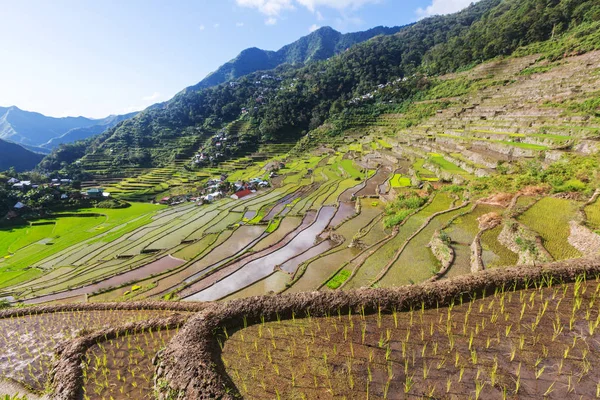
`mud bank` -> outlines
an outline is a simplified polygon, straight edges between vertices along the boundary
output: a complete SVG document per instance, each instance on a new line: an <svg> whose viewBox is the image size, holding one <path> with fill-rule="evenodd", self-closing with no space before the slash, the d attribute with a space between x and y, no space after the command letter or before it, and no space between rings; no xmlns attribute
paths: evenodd
<svg viewBox="0 0 600 400"><path fill-rule="evenodd" d="M249 325L271 320L297 318L309 314L316 317L338 312L360 312L373 313L378 311L406 310L413 306L435 307L447 305L461 294L474 292L491 291L502 286L520 288L551 276L557 281L570 282L582 274L590 275L600 275L600 257L545 264L541 266L525 266L483 271L475 274L447 280L389 289L366 289L344 292L310 292L268 297L256 297L212 304L202 312L192 317L173 339L165 350L158 354L155 387L160 399L233 399L239 397L239 393L227 376L221 357L221 350L214 333L220 328L235 329L243 328L242 323Z"/></svg>

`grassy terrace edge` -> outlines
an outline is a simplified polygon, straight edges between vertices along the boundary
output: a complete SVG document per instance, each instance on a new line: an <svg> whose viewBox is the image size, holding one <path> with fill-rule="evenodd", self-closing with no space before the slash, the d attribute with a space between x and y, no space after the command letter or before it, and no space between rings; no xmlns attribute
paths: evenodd
<svg viewBox="0 0 600 400"><path fill-rule="evenodd" d="M230 399L241 398L240 394L227 375L221 357L221 348L217 340L217 334L224 326L228 329L239 329L265 321L283 320L307 316L316 317L329 315L337 312L373 314L379 312L405 311L415 306L429 308L448 305L460 295L490 292L500 288L526 288L551 282L560 283L572 282L579 276L591 277L600 275L600 256L551 263L535 266L520 266L503 269L488 270L443 281L429 282L423 284L386 289L362 289L344 292L312 292L274 296L262 296L211 304L201 312L191 318L171 341L166 349L158 354L155 381L155 391L160 400L187 399ZM55 392L55 399L75 399L76 393Z"/></svg>

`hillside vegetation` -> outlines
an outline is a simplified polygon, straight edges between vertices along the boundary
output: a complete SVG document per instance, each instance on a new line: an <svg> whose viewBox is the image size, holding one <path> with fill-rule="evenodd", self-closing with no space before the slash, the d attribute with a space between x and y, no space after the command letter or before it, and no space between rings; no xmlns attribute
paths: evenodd
<svg viewBox="0 0 600 400"><path fill-rule="evenodd" d="M0 140L0 171L9 169L12 167L17 171L23 171L30 170L36 167L43 158L41 154L34 153L16 144Z"/></svg>
<svg viewBox="0 0 600 400"><path fill-rule="evenodd" d="M329 27L323 27L291 44L285 46L277 51L269 51L253 48L244 50L234 59L223 65L200 82L186 90L199 90L237 79L245 75L258 71L264 71L273 69L283 64L305 64L311 62L325 60L348 49L354 45L368 40L379 35L389 35L398 32L402 27L376 27L363 32L342 34Z"/></svg>
<svg viewBox="0 0 600 400"><path fill-rule="evenodd" d="M167 104L147 110L89 141L60 146L42 165L84 178L83 187L102 187L115 198L132 202L128 209L93 208L52 214L0 232L0 296L6 304L93 303L116 302L106 307L129 305L130 301L169 300L172 307L209 304L204 314L157 316L153 323L118 326L76 337L59 349L52 390L60 398L75 398L84 390L87 398L150 396L155 389L166 397L216 398L239 394L247 398L406 398L415 397L488 398L593 398L599 393L590 344L598 338L598 257L600 253L600 123L598 97L600 90L599 14L595 1L484 0L455 15L425 19L393 35L374 38L328 60L252 74L221 86L182 92ZM6 338L6 358L17 348L31 371L10 375L38 390L46 377L28 355L28 348ZM28 328L42 339L55 335ZM14 312L4 314L31 327ZM79 328L81 318L67 317Z"/></svg>

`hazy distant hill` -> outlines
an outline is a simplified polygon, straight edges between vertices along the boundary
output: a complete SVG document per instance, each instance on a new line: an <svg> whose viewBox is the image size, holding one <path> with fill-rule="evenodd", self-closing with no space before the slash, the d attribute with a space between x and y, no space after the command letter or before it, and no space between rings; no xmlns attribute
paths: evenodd
<svg viewBox="0 0 600 400"><path fill-rule="evenodd" d="M110 116L101 120L96 120L99 124L86 127L73 128L60 136L52 138L47 142L41 145L40 147L49 151L64 143L70 143L88 138L101 133L108 129L113 127L120 122L136 115L137 113L136 112L123 115Z"/></svg>
<svg viewBox="0 0 600 400"><path fill-rule="evenodd" d="M59 118L49 117L36 112L24 111L15 106L9 107L0 107L0 139L28 146L38 147L43 146L47 149L51 149L61 143L82 139L101 132L115 125L124 119L136 115L134 113L123 116L112 116L102 119L93 119L82 117L71 117ZM95 129L86 129L93 127Z"/></svg>
<svg viewBox="0 0 600 400"><path fill-rule="evenodd" d="M18 171L23 171L32 169L43 159L43 155L32 152L16 144L0 140L0 171L10 169L8 168L13 167Z"/></svg>
<svg viewBox="0 0 600 400"><path fill-rule="evenodd" d="M250 48L243 51L234 59L223 65L217 70L209 75L191 89L199 89L217 85L257 71L269 70L286 63L293 64L324 60L342 52L355 44L363 42L379 35L390 35L399 32L403 27L388 28L379 26L363 32L343 34L329 27L323 27L302 38L291 44L285 46L277 51L268 51L256 48Z"/></svg>

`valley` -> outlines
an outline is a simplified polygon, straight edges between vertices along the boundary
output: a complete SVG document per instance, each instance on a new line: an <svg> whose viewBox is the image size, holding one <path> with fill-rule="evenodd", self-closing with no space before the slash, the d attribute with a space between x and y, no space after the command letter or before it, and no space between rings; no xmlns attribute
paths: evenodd
<svg viewBox="0 0 600 400"><path fill-rule="evenodd" d="M269 73L253 67L246 75L232 67L244 61L241 55L195 87L187 88L169 101L112 124L79 142L58 144L33 172L2 172L0 195L8 211L0 231L0 395L25 394L27 399L358 399L459 398L488 399L599 397L600 391L596 374L600 264L600 45L598 13L562 4L537 7L535 1L484 0L457 14L430 18L402 28L379 28L351 38L325 28L293 44L313 43L324 35L334 35L336 46L332 54L312 60L308 50L302 53L306 65L269 64ZM526 26L524 8L540 14L540 21L557 11L571 25L544 24L544 35ZM511 27L498 34L506 47L482 46L475 36L503 23ZM417 66L407 56L410 46L420 42ZM345 39L353 47L341 52Z"/></svg>

